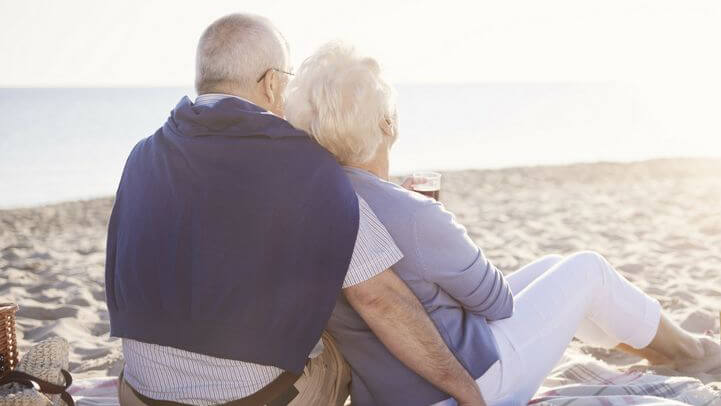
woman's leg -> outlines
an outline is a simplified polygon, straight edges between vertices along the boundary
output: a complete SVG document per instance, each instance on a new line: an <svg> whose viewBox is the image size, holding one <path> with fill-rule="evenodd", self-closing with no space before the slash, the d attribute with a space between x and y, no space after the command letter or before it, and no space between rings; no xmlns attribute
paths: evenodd
<svg viewBox="0 0 721 406"><path fill-rule="evenodd" d="M555 254L551 254L540 258L522 267L516 271L506 276L510 288L514 296L517 295L534 281L555 265L563 260L563 256ZM638 350L634 351L632 347L617 347L619 343L610 336L589 319L585 318L581 323L575 333L575 337L586 343L593 343L595 346L609 349L615 347L639 355L652 355L647 353L643 354L639 353Z"/></svg>
<svg viewBox="0 0 721 406"><path fill-rule="evenodd" d="M563 256L554 254L542 257L526 265L506 276L510 288L514 296L518 294L535 280L559 262L563 260Z"/></svg>
<svg viewBox="0 0 721 406"><path fill-rule="evenodd" d="M704 372L721 366L721 346L708 336L696 336L684 330L662 313L656 335L648 346L641 348L636 348L617 340L588 318L583 319L576 332L575 337L586 343L595 346L609 349L614 348L646 359L652 364L670 364L680 372L687 373L693 373ZM558 259L558 255L551 258Z"/></svg>
<svg viewBox="0 0 721 406"><path fill-rule="evenodd" d="M582 323L587 319L598 327L595 334L583 338L593 345L597 342L608 343L608 335L618 342L623 342L635 348L644 348L654 339L660 318L660 306L657 301L644 294L614 270L602 256L591 252L582 252L565 258L521 289L515 299L514 317L489 323L499 341L507 342L513 350L513 354L502 354L503 378L501 396L507 396L510 403L528 401L560 358Z"/></svg>
<svg viewBox="0 0 721 406"><path fill-rule="evenodd" d="M478 380L483 392L493 393L493 397L488 399L490 405L508 405L525 404L533 395L547 375L560 359L574 335L590 345L611 348L623 341L631 344L621 344L620 349L651 358L658 355L656 350L651 349L656 341L684 341L677 336L688 334L674 325L660 313L660 306L657 301L647 296L615 271L604 258L594 252L582 252L567 258L556 255L545 256L508 275L507 279L515 298L515 313L510 319L490 322L490 326L498 342L502 361ZM721 351L718 346L705 343L704 350L719 362ZM611 326L607 331L596 322L603 322ZM599 306L607 307L605 311L593 312ZM615 301L603 297L610 294L616 296ZM637 334L633 334L635 324L638 320L642 321L636 325ZM496 389L501 381L500 394ZM710 369L707 364L700 368ZM614 328L614 321L620 324Z"/></svg>
<svg viewBox="0 0 721 406"><path fill-rule="evenodd" d="M662 314L657 334L649 346L638 349L617 341L592 321L587 318L582 321L576 333L575 337L586 343L592 343L596 346L609 349L613 348L648 359L652 364L671 363L676 362L681 369L690 370L706 367L699 364L693 366L689 365L695 359L701 358L709 343L704 343L712 339L696 337L683 330ZM564 258L559 255L547 255L523 267L507 276L510 287L514 295L518 294L535 280ZM673 360L681 355L682 359ZM714 352L712 347L710 353ZM691 360L687 360L690 356Z"/></svg>

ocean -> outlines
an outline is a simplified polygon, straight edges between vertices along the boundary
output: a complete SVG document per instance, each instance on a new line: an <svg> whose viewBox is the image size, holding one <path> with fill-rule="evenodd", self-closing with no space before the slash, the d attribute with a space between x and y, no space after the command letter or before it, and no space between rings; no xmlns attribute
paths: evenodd
<svg viewBox="0 0 721 406"><path fill-rule="evenodd" d="M718 139L665 131L664 120L646 107L632 88L614 83L498 83L494 84L440 85L398 85L400 136L391 156L391 173L404 174L417 170L444 170L556 164L598 161L624 161L677 156L721 156ZM0 208L9 208L112 195L115 191L127 155L135 143L155 132L181 97L195 94L188 88L0 88Z"/></svg>

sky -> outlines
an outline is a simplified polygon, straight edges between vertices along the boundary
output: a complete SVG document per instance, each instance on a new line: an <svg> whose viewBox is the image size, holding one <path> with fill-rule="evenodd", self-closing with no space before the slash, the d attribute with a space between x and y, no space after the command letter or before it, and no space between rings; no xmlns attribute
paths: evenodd
<svg viewBox="0 0 721 406"><path fill-rule="evenodd" d="M295 67L325 41L342 38L381 61L388 77L396 84L435 83L611 83L633 92L639 115L652 117L653 131L675 135L693 133L721 149L721 120L716 119L721 108L721 51L721 1L715 0L530 0L526 1L390 0L343 1L331 0L281 1L159 1L141 0L101 1L97 0L25 1L0 0L0 87L141 87L172 86L193 87L195 45L204 28L218 17L231 12L252 12L270 17L289 40Z"/></svg>
<svg viewBox="0 0 721 406"><path fill-rule="evenodd" d="M346 2L329 0L287 1L152 1L146 0L100 1L96 0L24 1L0 0L0 87L40 86L65 87L124 86L187 86L193 82L195 44L205 26L224 14L241 11L262 14L273 20L290 41L295 66L323 42L337 38L347 40L381 60L389 76L398 83L487 82L619 81L635 84L683 82L687 84L707 83L718 90L721 54L718 50L721 33L721 2L692 0L623 0L587 1L583 0L509 1L431 1L375 0Z"/></svg>

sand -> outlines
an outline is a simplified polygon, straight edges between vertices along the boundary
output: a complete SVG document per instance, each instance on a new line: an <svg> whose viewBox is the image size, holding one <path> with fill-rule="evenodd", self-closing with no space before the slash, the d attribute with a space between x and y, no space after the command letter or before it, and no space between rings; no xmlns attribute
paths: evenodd
<svg viewBox="0 0 721 406"><path fill-rule="evenodd" d="M461 171L444 173L444 184L441 198L467 228L472 238L501 269L508 273L539 256L551 253L567 254L588 248L602 253L630 280L659 300L672 318L690 331L701 333L711 329L718 338L721 306L721 160L658 160L626 164L599 163L564 166ZM118 374L122 361L119 340L109 338L108 314L105 305L104 283L105 233L113 199L106 198L31 208L0 211L0 302L15 301L21 306L17 319L20 351L48 336L59 335L71 342L70 368L77 378ZM608 351L587 347L575 340L566 355L589 354L612 366L648 368L643 360L614 350ZM721 369L696 376L705 382L721 381ZM667 375L676 374L671 370L661 370Z"/></svg>

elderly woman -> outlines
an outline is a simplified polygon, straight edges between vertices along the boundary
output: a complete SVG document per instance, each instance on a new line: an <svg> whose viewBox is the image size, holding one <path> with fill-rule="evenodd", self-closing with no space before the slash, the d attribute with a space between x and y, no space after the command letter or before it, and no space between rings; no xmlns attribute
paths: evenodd
<svg viewBox="0 0 721 406"><path fill-rule="evenodd" d="M551 255L538 259L505 277L484 255L441 203L389 182L389 153L398 135L394 90L383 77L377 60L357 54L352 48L337 42L323 47L304 62L290 87L286 107L287 118L293 125L306 131L334 155L344 167L357 193L365 199L386 227L405 257L393 268L420 300L448 346L476 380L487 404L526 404L564 352L574 336L588 344L609 348L616 347L645 357L653 362L672 362L681 370L689 371L713 368L721 364L721 348L709 337L698 337L681 329L663 315L658 301L645 294L622 276L599 253L581 252L566 257ZM354 405L451 405L454 401L409 370L389 353L356 312L340 297L328 327L353 370L351 393Z"/></svg>

